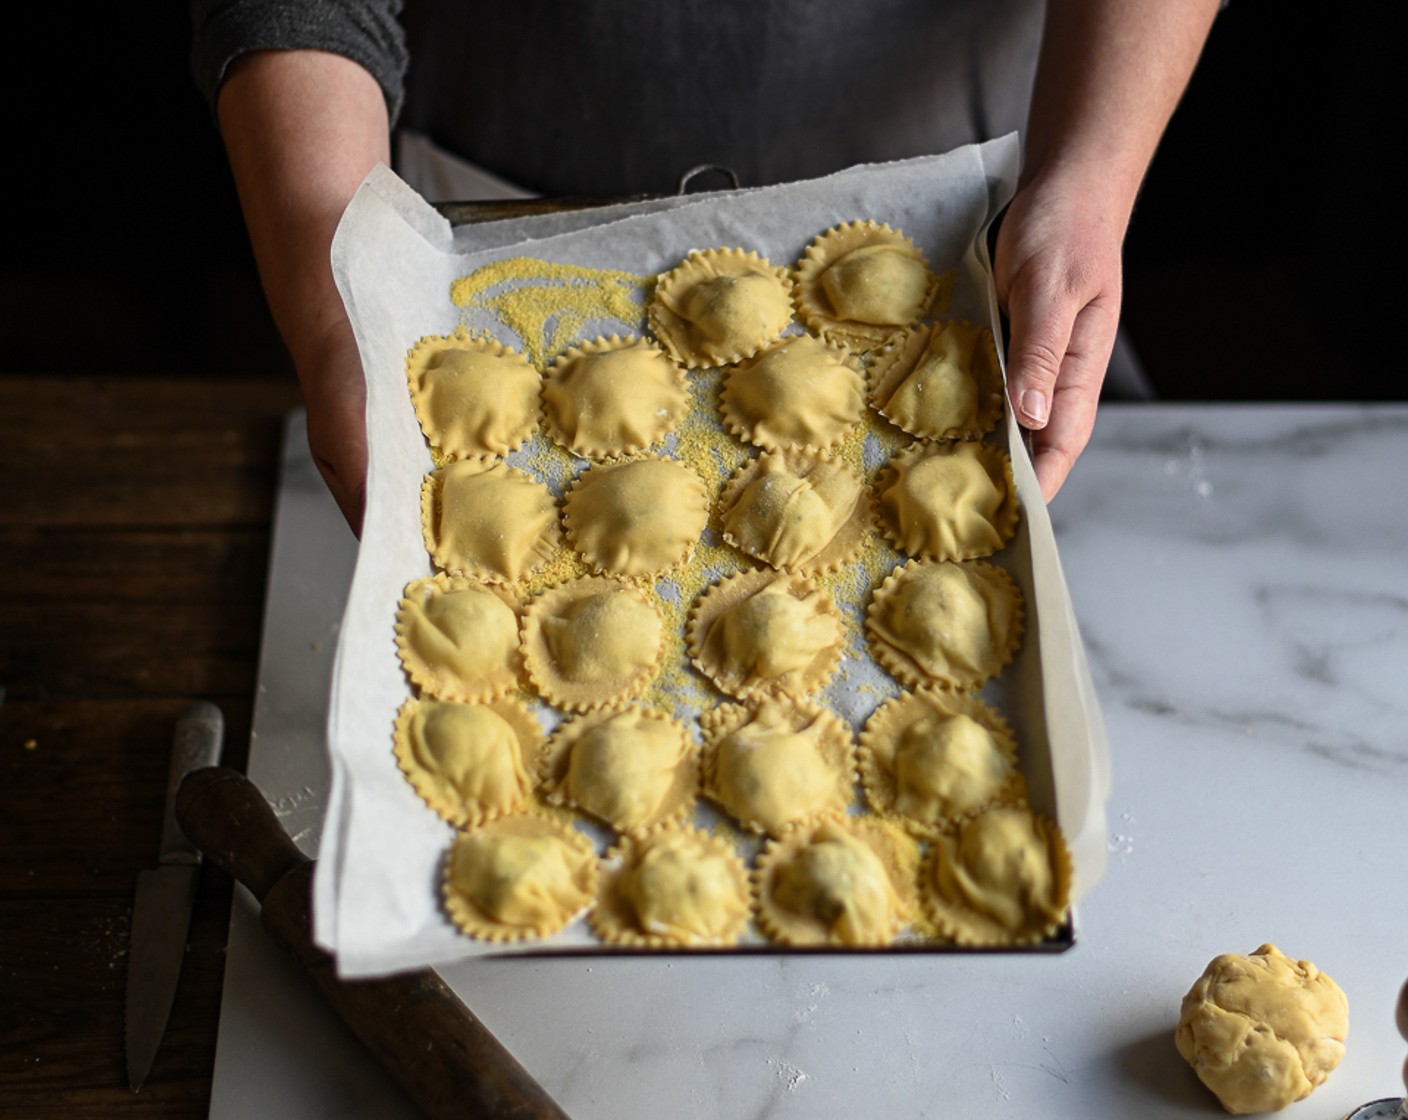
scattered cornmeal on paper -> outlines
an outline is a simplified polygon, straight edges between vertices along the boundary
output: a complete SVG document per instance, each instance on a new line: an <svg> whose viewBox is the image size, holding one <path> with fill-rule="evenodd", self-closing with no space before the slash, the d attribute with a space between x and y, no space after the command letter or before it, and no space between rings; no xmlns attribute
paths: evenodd
<svg viewBox="0 0 1408 1120"><path fill-rule="evenodd" d="M491 312L519 336L531 360L541 369L550 358L562 352L580 338L583 325L594 318L614 319L633 326L644 321L644 307L638 295L650 278L622 271L586 268L523 257L512 257L482 266L473 273L455 280L450 289L450 301L464 313L477 309Z"/></svg>

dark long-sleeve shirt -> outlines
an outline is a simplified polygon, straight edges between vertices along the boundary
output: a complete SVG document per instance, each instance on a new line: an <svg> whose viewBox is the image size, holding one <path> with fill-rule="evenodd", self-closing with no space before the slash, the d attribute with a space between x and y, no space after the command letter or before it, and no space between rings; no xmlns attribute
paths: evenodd
<svg viewBox="0 0 1408 1120"><path fill-rule="evenodd" d="M1044 10L1039 0L870 0L865 4L812 0L605 0L571 3L519 0L513 4L402 0L193 0L195 76L212 103L231 61L246 50L308 48L343 54L364 66L381 85L394 121L523 187L547 194L619 195L673 190L682 172L701 163L730 166L745 186L816 176L848 165L935 152L1023 127Z"/></svg>

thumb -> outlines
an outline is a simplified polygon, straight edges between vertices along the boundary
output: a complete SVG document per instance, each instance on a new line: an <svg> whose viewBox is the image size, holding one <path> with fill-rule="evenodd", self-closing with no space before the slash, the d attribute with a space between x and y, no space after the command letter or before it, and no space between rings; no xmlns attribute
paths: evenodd
<svg viewBox="0 0 1408 1120"><path fill-rule="evenodd" d="M1007 312L1009 321L1008 381L1011 403L1020 425L1030 429L1043 429L1049 421L1056 384L1069 348L1076 315L1075 310L1019 281L1009 293Z"/></svg>

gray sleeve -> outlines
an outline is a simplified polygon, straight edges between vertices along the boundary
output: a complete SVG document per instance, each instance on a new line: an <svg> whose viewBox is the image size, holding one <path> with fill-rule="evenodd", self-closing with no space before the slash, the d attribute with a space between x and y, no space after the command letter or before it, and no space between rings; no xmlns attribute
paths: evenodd
<svg viewBox="0 0 1408 1120"><path fill-rule="evenodd" d="M404 32L397 18L403 0L191 0L193 39L191 62L194 80L212 108L231 61L245 52L272 49L315 49L343 55L367 69L382 87L393 125L402 107L407 58Z"/></svg>

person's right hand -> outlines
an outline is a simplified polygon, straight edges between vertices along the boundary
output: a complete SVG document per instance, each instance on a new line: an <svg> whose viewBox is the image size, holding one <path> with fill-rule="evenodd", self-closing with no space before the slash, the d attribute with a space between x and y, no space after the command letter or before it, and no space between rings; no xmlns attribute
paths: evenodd
<svg viewBox="0 0 1408 1120"><path fill-rule="evenodd" d="M352 328L344 316L330 328L322 343L297 364L307 412L307 441L317 467L354 534L360 536L365 507L368 452L365 418L366 394L361 362Z"/></svg>
<svg viewBox="0 0 1408 1120"><path fill-rule="evenodd" d="M364 177L378 162L389 163L388 115L381 87L370 73L349 58L317 50L266 50L243 54L231 64L218 98L217 111L268 303L296 367L308 412L308 440L315 462L352 530L360 536L366 488L365 385L355 339L331 270L330 247L341 215Z"/></svg>

